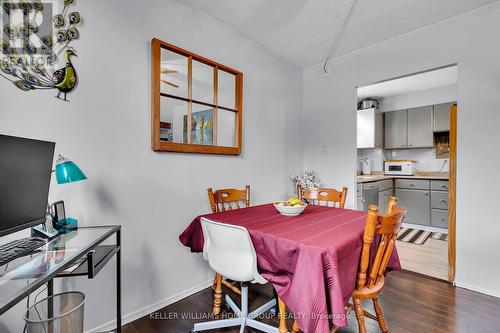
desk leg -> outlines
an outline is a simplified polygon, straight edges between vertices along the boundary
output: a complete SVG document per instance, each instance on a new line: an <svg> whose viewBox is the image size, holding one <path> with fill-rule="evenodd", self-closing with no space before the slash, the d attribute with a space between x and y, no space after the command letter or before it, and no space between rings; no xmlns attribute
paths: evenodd
<svg viewBox="0 0 500 333"><path fill-rule="evenodd" d="M213 313L216 317L217 316L219 315L221 311L222 295L222 278L221 274L217 273L216 274L215 281L214 302Z"/></svg>
<svg viewBox="0 0 500 333"><path fill-rule="evenodd" d="M117 263L116 268L116 288L117 298L116 318L117 326L116 333L121 333L122 326L122 322L121 317L122 319L121 308L121 232L119 229L116 234L116 241L118 249L116 256Z"/></svg>
<svg viewBox="0 0 500 333"><path fill-rule="evenodd" d="M47 308L48 318L53 318L54 309L53 298L51 298L54 294L54 286L53 279L50 279L47 283L47 292L48 302L47 301L48 310ZM48 333L52 333L54 329L53 324L53 322L48 322Z"/></svg>

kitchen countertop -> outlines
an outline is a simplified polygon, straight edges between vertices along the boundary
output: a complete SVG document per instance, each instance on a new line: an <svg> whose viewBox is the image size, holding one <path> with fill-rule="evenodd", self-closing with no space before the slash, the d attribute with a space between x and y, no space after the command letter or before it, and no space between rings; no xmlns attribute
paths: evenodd
<svg viewBox="0 0 500 333"><path fill-rule="evenodd" d="M371 175L365 176L367 175L357 175L357 183L362 183L373 182L388 179L428 179L445 180L449 180L449 172L418 172L414 176L394 175L385 175L382 173L374 173Z"/></svg>

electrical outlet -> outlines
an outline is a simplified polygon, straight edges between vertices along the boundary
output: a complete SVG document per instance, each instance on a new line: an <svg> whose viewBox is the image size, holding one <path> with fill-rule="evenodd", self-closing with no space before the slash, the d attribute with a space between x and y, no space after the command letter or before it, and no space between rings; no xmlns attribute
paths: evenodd
<svg viewBox="0 0 500 333"><path fill-rule="evenodd" d="M328 146L325 144L323 144L322 147L322 153L324 154L328 154Z"/></svg>

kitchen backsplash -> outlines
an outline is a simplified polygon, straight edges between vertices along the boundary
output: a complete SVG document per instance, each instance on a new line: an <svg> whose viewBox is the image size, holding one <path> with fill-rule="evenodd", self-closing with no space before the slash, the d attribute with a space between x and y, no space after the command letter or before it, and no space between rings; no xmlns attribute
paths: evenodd
<svg viewBox="0 0 500 333"><path fill-rule="evenodd" d="M379 148L368 148L366 149L357 149L358 163L358 171L362 171L362 163L358 160L367 158L371 161L371 165L372 171L383 171L383 161L386 159L384 154L384 150Z"/></svg>
<svg viewBox="0 0 500 333"><path fill-rule="evenodd" d="M384 160L417 160L416 167L417 171L435 172L439 171L448 172L449 168L449 159L436 159L435 148L422 148L394 150L387 150L376 148L372 149L358 149L357 151L358 159L362 159L367 158L371 160L372 171L378 172L383 171L383 164ZM362 167L361 162L358 162L358 171L361 171Z"/></svg>

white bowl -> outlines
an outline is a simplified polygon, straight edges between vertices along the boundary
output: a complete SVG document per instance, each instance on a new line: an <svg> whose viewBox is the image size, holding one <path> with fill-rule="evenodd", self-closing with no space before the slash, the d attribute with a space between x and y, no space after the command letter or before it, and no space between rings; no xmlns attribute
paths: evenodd
<svg viewBox="0 0 500 333"><path fill-rule="evenodd" d="M274 206L278 211L281 215L288 216L297 216L301 214L305 209L307 206L307 204L298 205L294 206L280 206L276 204L278 203L273 203Z"/></svg>

